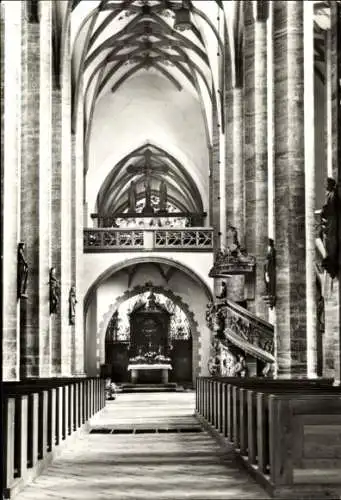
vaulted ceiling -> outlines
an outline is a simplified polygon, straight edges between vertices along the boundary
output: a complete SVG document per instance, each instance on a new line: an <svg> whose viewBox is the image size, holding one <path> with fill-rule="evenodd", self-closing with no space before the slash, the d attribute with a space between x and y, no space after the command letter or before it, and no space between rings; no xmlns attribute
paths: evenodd
<svg viewBox="0 0 341 500"><path fill-rule="evenodd" d="M71 27L73 124L76 130L78 107L82 106L85 142L84 160L87 177L87 197L92 211L106 192L108 207L121 206L131 179L126 167L129 162L139 163L138 154L151 144L156 147L156 159L172 166L168 171L167 183L171 192L183 202L186 196L190 207L202 205L205 211L208 203L209 152L212 141L212 106L217 104L219 122L223 124L224 118L222 114L227 64L232 78L236 77L238 53L243 37L243 2L236 0L225 1L215 0L76 0L66 1L55 2L55 16L63 27L57 43L61 52L68 41L65 32ZM329 22L329 2L314 2L315 14L315 63L316 73L323 82L325 61L325 31ZM191 29L174 29L176 24L180 27ZM187 180L182 172L187 172Z"/></svg>

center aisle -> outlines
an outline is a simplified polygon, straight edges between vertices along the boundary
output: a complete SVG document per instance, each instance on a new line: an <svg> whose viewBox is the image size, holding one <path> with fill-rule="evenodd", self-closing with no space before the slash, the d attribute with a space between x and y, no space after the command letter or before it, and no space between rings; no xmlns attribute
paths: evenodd
<svg viewBox="0 0 341 500"><path fill-rule="evenodd" d="M232 455L226 455L208 433L202 431L194 415L194 392L182 393L158 393L118 394L116 401L108 401L105 409L91 420L91 434L83 434L73 445L64 450L51 466L33 483L17 496L15 500L76 499L84 500L117 499L145 500L184 499L208 500L213 499L268 499L268 495L234 463Z"/></svg>

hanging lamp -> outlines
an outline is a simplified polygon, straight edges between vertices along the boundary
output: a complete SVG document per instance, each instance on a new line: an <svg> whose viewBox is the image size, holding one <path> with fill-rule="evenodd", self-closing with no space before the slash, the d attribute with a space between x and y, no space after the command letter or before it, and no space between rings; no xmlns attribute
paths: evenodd
<svg viewBox="0 0 341 500"><path fill-rule="evenodd" d="M181 31L190 30L192 27L191 20L191 16L189 3L183 0L182 3L181 7L179 9L175 10L175 16L174 29Z"/></svg>

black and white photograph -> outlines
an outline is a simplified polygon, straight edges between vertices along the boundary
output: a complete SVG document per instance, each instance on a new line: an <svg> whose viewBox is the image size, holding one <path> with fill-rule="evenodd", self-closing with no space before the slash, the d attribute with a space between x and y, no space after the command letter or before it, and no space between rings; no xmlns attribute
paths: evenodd
<svg viewBox="0 0 341 500"><path fill-rule="evenodd" d="M341 0L1 0L1 247L2 387L2 500L341 500Z"/></svg>

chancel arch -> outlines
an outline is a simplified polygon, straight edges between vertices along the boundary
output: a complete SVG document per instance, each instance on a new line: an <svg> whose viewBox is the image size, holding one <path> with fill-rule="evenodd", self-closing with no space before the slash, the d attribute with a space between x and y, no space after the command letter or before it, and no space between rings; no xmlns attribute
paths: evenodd
<svg viewBox="0 0 341 500"><path fill-rule="evenodd" d="M115 374L122 375L125 382L129 378L120 365L117 370L109 364L112 359L108 353L109 348L120 350L115 359L120 361L120 355L125 357L125 364L130 356L137 355L132 346L133 341L130 329L128 311L130 315L137 309L146 304L151 293L156 296L156 303L165 309L165 314L169 313L170 321L168 335L168 348L163 348L164 354L170 354L172 358L173 372L169 380L192 383L200 368L200 359L201 337L200 328L194 313L181 296L177 295L169 289L162 286L153 286L151 282L139 285L128 291L116 299L103 316L97 331L97 344L100 348L96 366L106 365L103 369L113 371L112 379L115 379ZM154 342L152 346L145 345L146 350L157 352L159 345ZM138 351L141 344L134 349Z"/></svg>

